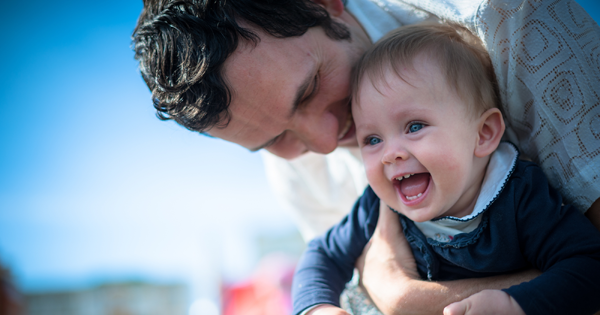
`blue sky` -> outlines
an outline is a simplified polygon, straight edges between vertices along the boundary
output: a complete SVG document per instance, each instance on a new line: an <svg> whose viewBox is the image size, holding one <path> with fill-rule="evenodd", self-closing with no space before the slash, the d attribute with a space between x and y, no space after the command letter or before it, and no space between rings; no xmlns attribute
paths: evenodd
<svg viewBox="0 0 600 315"><path fill-rule="evenodd" d="M276 235L293 231L293 225L287 215L279 210L267 187L259 154L252 154L237 146L189 132L171 122L160 122L155 116L148 91L139 75L130 45L130 36L142 6L142 1L4 1L0 3L0 29L4 30L0 60L0 101L3 117L0 129L0 260L12 268L22 288L33 289L67 286L105 277L138 276L165 279L192 279L198 283L213 267L234 277L241 277L250 271L257 258L249 238L260 233ZM600 19L598 1L579 1L596 20Z"/></svg>
<svg viewBox="0 0 600 315"><path fill-rule="evenodd" d="M4 114L0 129L0 261L10 267L24 291L73 287L113 278L143 278L200 282L209 274L224 273L233 279L249 274L257 259L251 237L264 233L275 235L294 232L294 227L289 217L278 208L267 186L260 157L238 146L190 132L170 122L161 122L155 116L148 90L140 76L130 46L130 36L142 7L142 1L81 1L5 1L0 4L0 27L5 30L0 55L0 105Z"/></svg>

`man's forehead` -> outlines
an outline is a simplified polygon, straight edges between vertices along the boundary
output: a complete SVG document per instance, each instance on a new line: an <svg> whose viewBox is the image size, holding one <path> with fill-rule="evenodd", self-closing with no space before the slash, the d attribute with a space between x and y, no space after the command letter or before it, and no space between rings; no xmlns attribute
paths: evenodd
<svg viewBox="0 0 600 315"><path fill-rule="evenodd" d="M259 147L268 142L285 130L282 126L289 118L293 111L295 100L299 91L312 76L316 63L312 61L306 47L299 47L296 42L285 39L269 38L261 41L255 46L250 43L243 44L226 60L223 70L223 77L231 93L231 102L229 107L230 119L229 125L225 128L211 130L210 134L228 141L234 142L250 149Z"/></svg>

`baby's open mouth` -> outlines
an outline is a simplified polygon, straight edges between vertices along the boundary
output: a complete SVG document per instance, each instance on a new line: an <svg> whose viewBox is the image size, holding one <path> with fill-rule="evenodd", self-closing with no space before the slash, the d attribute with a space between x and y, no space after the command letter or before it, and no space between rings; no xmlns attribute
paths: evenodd
<svg viewBox="0 0 600 315"><path fill-rule="evenodd" d="M421 173L417 174L407 174L403 176L396 178L395 184L399 186L400 192L404 195L406 199L410 201L415 199L421 197L428 187L429 183L431 177L429 173Z"/></svg>

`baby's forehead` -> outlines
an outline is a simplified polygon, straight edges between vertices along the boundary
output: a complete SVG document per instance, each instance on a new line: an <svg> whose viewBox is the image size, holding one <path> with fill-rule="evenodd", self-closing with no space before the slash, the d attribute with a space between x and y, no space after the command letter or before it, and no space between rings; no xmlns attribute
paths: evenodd
<svg viewBox="0 0 600 315"><path fill-rule="evenodd" d="M353 94L352 103L352 111L357 115L364 114L369 112L368 108L375 105L372 99L380 95L385 98L395 98L393 104L400 106L405 106L413 102L404 102L402 98L404 92L407 87L414 87L423 97L437 99L439 105L455 107L465 109L469 112L473 111L473 103L474 99L467 93L460 93L457 88L458 84L450 84L447 79L442 70L433 63L429 63L423 66L415 65L411 64L406 65L399 69L394 70L391 66L379 71L365 71ZM449 103L442 101L449 95L453 95L463 101ZM414 98L415 94L406 97ZM404 90L398 93L397 89Z"/></svg>
<svg viewBox="0 0 600 315"><path fill-rule="evenodd" d="M399 80L416 85L427 85L434 81L458 95L468 106L470 111L475 114L483 110L497 106L497 95L494 89L493 70L490 65L485 50L481 50L479 46L475 47L461 39L463 35L452 28L440 25L428 25L401 28L373 46L359 61L353 70L352 83L352 98L358 100L358 106L362 101L362 94L366 87L373 86L380 90Z"/></svg>
<svg viewBox="0 0 600 315"><path fill-rule="evenodd" d="M445 80L446 75L444 70L445 68L440 62L429 53L421 52L410 58L404 59L384 59L374 63L364 68L359 85L361 85L368 81L375 85L387 84L398 79L408 82L428 81L434 78L440 78Z"/></svg>
<svg viewBox="0 0 600 315"><path fill-rule="evenodd" d="M434 62L430 62L427 60L418 60L411 62L407 62L393 65L388 62L366 69L356 87L355 95L358 99L363 94L366 88L369 90L374 89L383 94L392 92L393 88L398 82L419 88L431 88L435 85L446 88L451 88L451 86L447 81L442 69Z"/></svg>

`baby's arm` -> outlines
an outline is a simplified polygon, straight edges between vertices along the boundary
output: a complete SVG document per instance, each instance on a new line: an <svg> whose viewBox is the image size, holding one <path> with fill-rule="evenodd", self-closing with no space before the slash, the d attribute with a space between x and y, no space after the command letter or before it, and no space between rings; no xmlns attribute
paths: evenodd
<svg viewBox="0 0 600 315"><path fill-rule="evenodd" d="M502 290L511 296L527 314L581 314L592 313L600 309L600 302L597 298L600 291L600 232L579 212L571 206L562 206L562 197L549 186L546 178L539 167L527 162L513 184L514 198L517 208L514 219L518 230L519 246L525 258L536 268L542 271L542 275L530 281Z"/></svg>
<svg viewBox="0 0 600 315"><path fill-rule="evenodd" d="M444 307L451 303L460 301L480 291L487 289L503 289L533 279L540 274L538 270L532 269L515 273L483 278L466 279L449 281L425 281L420 278L411 249L403 234L400 222L395 220L398 215L384 206L380 208L377 227L356 267L361 273L360 279L371 299L382 313L388 315L417 314L441 314Z"/></svg>
<svg viewBox="0 0 600 315"><path fill-rule="evenodd" d="M293 309L293 314L300 314L306 310L323 312L323 314L344 314L330 307L325 307L310 309L316 305L327 304L333 306L339 306L339 297L345 286L352 276L356 260L361 254L375 228L379 213L379 201L371 189L367 188L348 216L344 218L341 222L330 229L325 235L310 242L299 262L294 277L292 289Z"/></svg>
<svg viewBox="0 0 600 315"><path fill-rule="evenodd" d="M489 314L504 315L525 315L524 311L512 297L506 293L500 290L484 290L469 297L459 302L453 303L444 308L443 315L469 315L473 314L485 315Z"/></svg>
<svg viewBox="0 0 600 315"><path fill-rule="evenodd" d="M332 305L324 304L316 307L306 314L307 315L350 315L349 313L338 307Z"/></svg>

